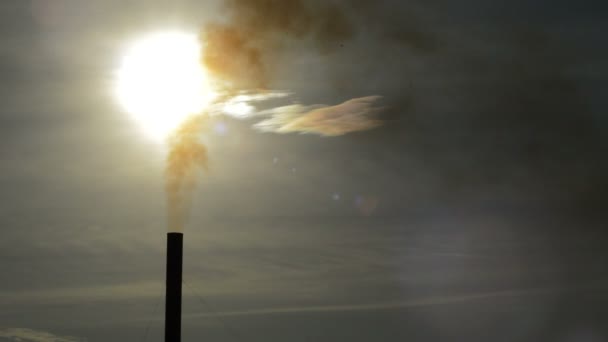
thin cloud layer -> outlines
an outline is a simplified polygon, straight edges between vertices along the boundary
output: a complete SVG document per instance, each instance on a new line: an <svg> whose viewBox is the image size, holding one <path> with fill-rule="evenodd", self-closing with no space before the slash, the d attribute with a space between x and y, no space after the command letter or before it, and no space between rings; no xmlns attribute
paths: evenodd
<svg viewBox="0 0 608 342"><path fill-rule="evenodd" d="M77 342L81 340L74 337L64 336L58 336L48 332L35 330L24 328L7 328L0 330L0 338L6 338L12 341L29 342Z"/></svg>
<svg viewBox="0 0 608 342"><path fill-rule="evenodd" d="M367 96L365 97L351 99L335 106L315 105L311 106L295 105L286 106L275 108L266 112L271 117L256 124L255 127L261 131L279 133L292 133L294 132L316 134L323 136L339 136L352 132L368 130L380 126L383 122L375 117L382 108L374 105L382 96Z"/></svg>
<svg viewBox="0 0 608 342"><path fill-rule="evenodd" d="M212 313L198 313L185 315L187 318L202 317L221 317L285 314L333 312L374 311L436 306L455 304L472 301L489 300L499 298L534 296L546 296L567 292L563 289L557 288L533 288L531 289L518 289L489 292L485 292L448 296L442 296L414 299L403 301L380 303L313 306L291 307L265 308L248 310L232 311L224 311ZM588 289L594 289L592 286Z"/></svg>

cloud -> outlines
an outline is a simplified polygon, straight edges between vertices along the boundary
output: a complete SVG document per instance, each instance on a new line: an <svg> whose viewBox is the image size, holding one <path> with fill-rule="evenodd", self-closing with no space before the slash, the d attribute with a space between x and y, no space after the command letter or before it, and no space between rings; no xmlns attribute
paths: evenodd
<svg viewBox="0 0 608 342"><path fill-rule="evenodd" d="M406 308L424 307L433 306L454 304L463 302L501 298L528 296L549 295L558 294L566 290L556 288L536 288L532 289L520 289L477 293L449 296L442 296L414 299L406 301L385 302L381 303L361 304L330 305L314 306L292 307L265 308L246 310L223 311L212 313L198 313L185 315L186 318L222 316L240 316L300 313L323 312L342 312L365 311L390 310ZM595 287L588 287L592 290Z"/></svg>
<svg viewBox="0 0 608 342"><path fill-rule="evenodd" d="M29 342L73 342L84 341L75 337L63 336L58 336L48 332L35 330L24 328L7 328L3 329L0 329L0 338L6 338L12 341Z"/></svg>
<svg viewBox="0 0 608 342"><path fill-rule="evenodd" d="M256 106L252 103L267 101L287 97L292 94L288 92L278 91L266 91L264 92L259 92L255 93L249 92L241 92L237 95L222 102L219 109L215 110L217 112L221 112L236 118L248 118L256 115Z"/></svg>
<svg viewBox="0 0 608 342"><path fill-rule="evenodd" d="M305 106L299 104L280 107L264 112L272 117L259 122L254 126L261 131L280 133L290 133L295 132L316 134L324 136L337 136L352 132L367 130L380 126L382 121L374 117L382 108L373 105L381 96L367 96L365 97L351 99L340 104L332 106L321 105Z"/></svg>
<svg viewBox="0 0 608 342"><path fill-rule="evenodd" d="M89 287L77 287L53 289L8 292L0 292L0 306L6 307L11 306L36 305L51 305L61 303L76 303L86 301L101 301L122 300L128 298L153 298L158 295L160 287L162 289L162 283L148 281L150 282L132 282L114 285L101 285Z"/></svg>

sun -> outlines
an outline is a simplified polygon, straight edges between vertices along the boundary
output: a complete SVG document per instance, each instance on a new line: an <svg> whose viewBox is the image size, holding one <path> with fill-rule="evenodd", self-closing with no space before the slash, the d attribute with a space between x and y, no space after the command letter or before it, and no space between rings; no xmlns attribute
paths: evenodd
<svg viewBox="0 0 608 342"><path fill-rule="evenodd" d="M158 140L162 140L190 115L201 113L216 95L212 90L206 73L200 62L201 47L197 35L176 31L166 31L147 35L134 42L126 52L118 69L115 90L118 100L127 112L131 114L141 125L148 135Z"/></svg>

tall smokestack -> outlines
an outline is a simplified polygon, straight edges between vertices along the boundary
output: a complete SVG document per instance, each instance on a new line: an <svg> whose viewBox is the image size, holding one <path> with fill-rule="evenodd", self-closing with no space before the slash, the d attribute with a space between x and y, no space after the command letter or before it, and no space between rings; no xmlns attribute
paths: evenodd
<svg viewBox="0 0 608 342"><path fill-rule="evenodd" d="M166 293L165 316L165 342L181 342L181 313L182 291L182 267L183 245L183 233L175 232L168 232L167 237Z"/></svg>

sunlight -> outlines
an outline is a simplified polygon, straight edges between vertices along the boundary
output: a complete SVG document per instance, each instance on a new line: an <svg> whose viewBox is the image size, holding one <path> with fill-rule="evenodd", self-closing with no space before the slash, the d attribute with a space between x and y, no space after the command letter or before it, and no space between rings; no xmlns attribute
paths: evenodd
<svg viewBox="0 0 608 342"><path fill-rule="evenodd" d="M197 35L176 31L169 31L152 34L137 41L126 52L119 67L115 91L119 101L125 109L129 113L139 122L147 134L155 139L162 140L190 115L202 112L215 96L211 88L205 71L200 62L201 47Z"/></svg>

